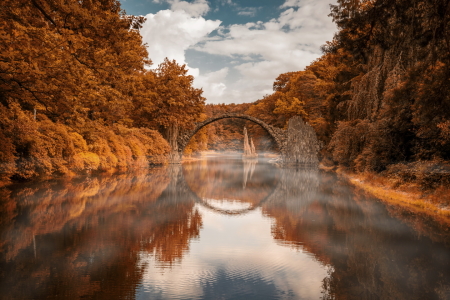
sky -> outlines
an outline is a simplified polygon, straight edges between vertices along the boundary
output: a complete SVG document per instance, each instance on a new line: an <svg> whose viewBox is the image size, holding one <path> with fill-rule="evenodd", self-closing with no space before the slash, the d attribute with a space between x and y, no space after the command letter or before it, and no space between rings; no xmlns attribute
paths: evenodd
<svg viewBox="0 0 450 300"><path fill-rule="evenodd" d="M192 0L185 1L177 0L120 0L122 7L128 14L145 16L147 20L140 32L148 48L149 56L153 63L152 67L156 68L165 58L174 59L180 64L186 64L190 75L194 76L194 87L203 89L203 96L207 99L205 103L238 103L253 102L273 92L273 83L280 73L302 70L321 55L320 46L331 40L337 29L329 16L331 4L336 4L336 0Z"/></svg>

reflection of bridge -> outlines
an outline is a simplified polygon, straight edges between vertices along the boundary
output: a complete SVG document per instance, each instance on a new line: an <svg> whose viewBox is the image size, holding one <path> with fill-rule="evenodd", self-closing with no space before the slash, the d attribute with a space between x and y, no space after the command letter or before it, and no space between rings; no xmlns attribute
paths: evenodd
<svg viewBox="0 0 450 300"><path fill-rule="evenodd" d="M180 164L174 164L170 166L170 172L172 179L170 185L173 190L174 196L179 195L181 199L189 199L207 209L223 215L243 215L251 212L261 207L265 204L272 203L282 203L289 206L291 210L298 210L308 206L315 198L318 185L318 168L276 168L281 173L279 179L270 193L258 202L245 209L223 209L215 207L200 197L194 192L186 181L183 174L182 167Z"/></svg>
<svg viewBox="0 0 450 300"><path fill-rule="evenodd" d="M183 154L184 150L192 137L201 129L205 126L216 121L229 118L237 118L247 120L259 125L266 130L275 142L282 156L283 163L292 164L315 164L318 162L317 155L319 148L319 144L314 129L308 124L304 122L301 117L297 116L289 120L288 130L284 130L270 125L263 121L254 117L245 114L227 113L222 115L216 116L196 124L194 128L190 131L180 132L176 129L171 131L171 135L168 139L173 151L170 156L171 163L179 163Z"/></svg>

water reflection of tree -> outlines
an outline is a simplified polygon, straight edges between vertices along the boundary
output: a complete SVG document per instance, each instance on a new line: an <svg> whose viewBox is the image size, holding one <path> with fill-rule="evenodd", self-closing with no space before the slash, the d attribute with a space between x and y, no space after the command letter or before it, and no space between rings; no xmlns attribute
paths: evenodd
<svg viewBox="0 0 450 300"><path fill-rule="evenodd" d="M199 237L200 229L202 225L202 219L197 209L194 209L195 199L191 199L188 193L183 189L183 185L179 183L182 179L181 165L170 165L168 171L171 181L159 198L157 210L152 212L152 218L159 219L155 213L171 217L164 221L163 226L157 226L150 236L144 248L146 251L155 255L157 261L163 266L169 266L176 262L181 260L183 256L189 249L189 243L191 239Z"/></svg>
<svg viewBox="0 0 450 300"><path fill-rule="evenodd" d="M3 299L61 298L76 299L83 297L103 299L133 298L136 286L142 279L145 267L140 262L142 252L150 252L161 265L168 266L179 260L188 249L189 241L198 236L201 224L200 215L194 209L194 201L187 199L174 197L169 174L162 169L149 175L101 177L75 181L61 182L51 182L39 185L32 184L18 190L12 188L0 190L1 242L0 247L0 291Z"/></svg>
<svg viewBox="0 0 450 300"><path fill-rule="evenodd" d="M448 243L448 231L440 240L434 234L434 243L427 237L419 236L409 227L389 215L385 207L374 200L370 200L342 184L337 184L334 176L324 174L317 178L313 171L310 176L298 171L290 169L281 174L283 179L295 178L295 186L286 180L287 191L281 189L278 196L263 206L264 213L274 218L273 237L282 244L312 253L316 259L329 266L329 275L323 282L324 294L323 299L450 299L450 259Z"/></svg>

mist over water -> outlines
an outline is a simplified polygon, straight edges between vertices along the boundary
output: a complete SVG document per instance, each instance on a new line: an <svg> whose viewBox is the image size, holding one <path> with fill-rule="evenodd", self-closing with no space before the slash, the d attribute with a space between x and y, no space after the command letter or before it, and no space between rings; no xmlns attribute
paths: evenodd
<svg viewBox="0 0 450 300"><path fill-rule="evenodd" d="M2 299L312 299L450 299L450 231L448 227L396 209L367 196L338 179L334 174L322 172L316 169L278 168L264 158L243 161L239 155L211 155L203 159L154 169L147 172L109 176L94 176L68 181L52 181L11 186L0 190L0 293Z"/></svg>

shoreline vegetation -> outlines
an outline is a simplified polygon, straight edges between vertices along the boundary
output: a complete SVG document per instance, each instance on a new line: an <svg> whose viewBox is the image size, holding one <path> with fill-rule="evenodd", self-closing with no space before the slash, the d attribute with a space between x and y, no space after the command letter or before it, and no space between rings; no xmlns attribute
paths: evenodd
<svg viewBox="0 0 450 300"><path fill-rule="evenodd" d="M14 148L7 160L3 157L0 166L0 186L13 182L19 182L56 177L71 177L95 173L111 173L143 168L153 165L164 164L170 148L167 142L157 131L146 128L129 128L119 124L108 126L100 124L95 124L95 129L91 130L88 135L83 136L75 131L73 127L51 121L44 115L38 114L36 121L31 114L14 107L2 116L14 115L12 119L6 120L11 128L9 132L13 138L3 137L2 142L3 148L9 147ZM21 155L13 155L14 151ZM4 134L0 131L0 137ZM0 148L0 157L2 152Z"/></svg>
<svg viewBox="0 0 450 300"><path fill-rule="evenodd" d="M411 175L416 178L412 179L404 180L407 175L397 170L395 173L375 173L371 172L361 173L356 173L344 168L338 168L328 167L322 164L319 167L326 172L333 172L356 187L387 204L420 215L424 215L442 224L450 225L450 186L449 182L450 174L449 170L444 170L444 176L440 175L437 181L432 179L438 173L431 170L434 166L427 162L421 162L423 170L414 172L416 174L420 172L422 176ZM407 164L404 164L402 168L407 169Z"/></svg>

